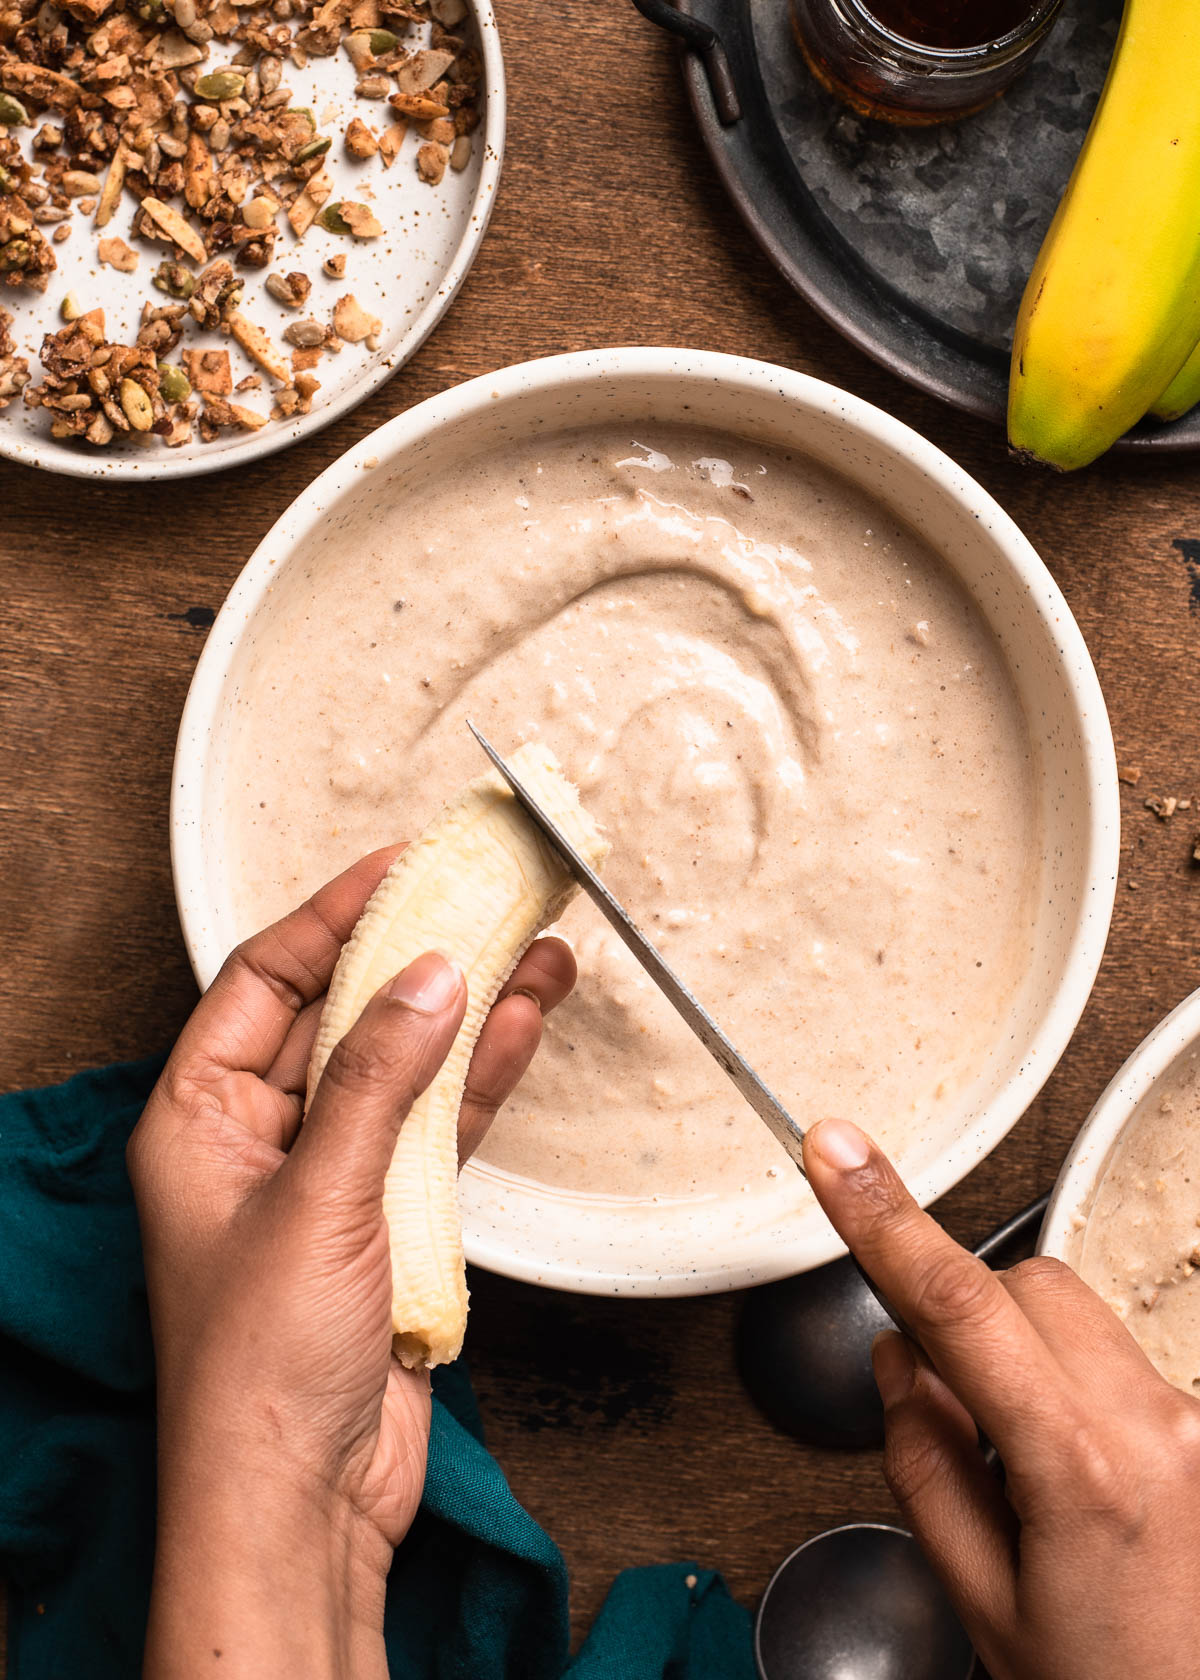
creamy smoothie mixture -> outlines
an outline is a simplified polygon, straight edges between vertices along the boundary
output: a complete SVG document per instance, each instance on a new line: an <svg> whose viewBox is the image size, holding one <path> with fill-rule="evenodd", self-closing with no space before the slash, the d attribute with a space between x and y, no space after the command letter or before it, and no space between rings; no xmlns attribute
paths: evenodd
<svg viewBox="0 0 1200 1680"><path fill-rule="evenodd" d="M1125 1125L1111 1152L1069 1257L1080 1275L1114 1308L1162 1374L1176 1386L1200 1395L1200 1047L1186 1052L1148 1094Z"/></svg>
<svg viewBox="0 0 1200 1680"><path fill-rule="evenodd" d="M1030 947L1039 864L1039 793L1027 729L1003 659L983 619L931 551L881 505L814 463L731 436L648 424L515 442L388 500L386 488L284 570L239 667L226 815L241 931L258 928L371 847L416 835L457 787L486 768L463 720L470 714L503 753L534 737L550 745L614 843L605 878L802 1124L833 1111L852 1114L894 1149L922 1133L971 1081L998 1037ZM489 1167L586 1195L669 1198L743 1191L791 1169L782 1152L591 906L581 897L560 924L580 958L580 986L549 1022L540 1056L483 1146Z"/></svg>

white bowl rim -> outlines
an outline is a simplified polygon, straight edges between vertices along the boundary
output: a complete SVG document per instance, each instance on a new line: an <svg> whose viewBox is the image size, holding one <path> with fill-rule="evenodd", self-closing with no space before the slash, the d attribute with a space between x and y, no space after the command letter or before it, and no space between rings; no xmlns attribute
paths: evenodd
<svg viewBox="0 0 1200 1680"><path fill-rule="evenodd" d="M1036 1252L1065 1260L1074 1231L1074 1218L1085 1208L1103 1172L1111 1150L1137 1108L1183 1052L1200 1041L1200 987L1188 995L1154 1027L1128 1057L1097 1100L1081 1128L1059 1172L1042 1225Z"/></svg>
<svg viewBox="0 0 1200 1680"><path fill-rule="evenodd" d="M755 393L768 389L794 405L847 422L863 436L915 466L990 534L998 554L1019 578L1058 653L1058 664L1083 744L1090 807L1086 841L1090 863L1061 977L1017 1072L982 1111L974 1128L907 1183L923 1207L956 1185L1007 1135L1033 1101L1061 1057L1089 998L1105 948L1114 901L1119 860L1120 808L1115 749L1099 680L1081 631L1053 576L1017 525L988 492L941 450L907 425L858 397L804 373L754 359L690 347L622 346L564 353L508 366L437 393L381 425L326 468L286 509L252 553L217 615L197 664L182 714L173 766L169 824L172 871L184 943L199 984L207 988L225 956L205 922L202 828L205 757L223 686L243 629L270 584L275 554L287 552L321 512L376 463L409 447L434 428L521 395L623 379L683 378ZM663 1296L735 1289L766 1280L762 1272L703 1259L694 1270L663 1275L548 1264L484 1242L467 1242L469 1261L515 1279L586 1293ZM831 1241L830 1260L845 1249Z"/></svg>
<svg viewBox="0 0 1200 1680"><path fill-rule="evenodd" d="M30 443L9 436L0 425L0 458L69 478L143 482L168 479L188 479L237 468L287 448L316 433L351 410L403 369L447 313L473 264L484 239L497 196L505 146L507 123L506 82L499 33L491 0L472 0L483 68L484 112L480 177L468 213L466 229L441 280L390 354L329 402L290 422L276 421L247 437L236 453L182 456L163 450L151 455L57 454L49 460L39 439Z"/></svg>

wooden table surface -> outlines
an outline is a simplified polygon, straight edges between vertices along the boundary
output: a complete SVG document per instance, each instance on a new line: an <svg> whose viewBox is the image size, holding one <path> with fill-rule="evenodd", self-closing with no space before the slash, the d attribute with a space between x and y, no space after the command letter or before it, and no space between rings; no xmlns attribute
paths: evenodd
<svg viewBox="0 0 1200 1680"><path fill-rule="evenodd" d="M568 0L554 8L497 0L509 76L510 130L500 196L487 240L452 312L409 366L353 413L305 443L259 464L182 484L126 486L62 480L0 463L0 538L6 593L0 661L6 697L0 871L2 1087L57 1080L84 1066L148 1053L170 1042L196 996L177 925L168 859L168 789L175 728L205 628L257 540L315 475L374 426L447 385L524 358L600 345L676 343L752 355L812 373L874 401L950 452L1016 517L1064 589L1098 665L1122 765L1140 765L1140 783L1122 788L1125 847L1109 953L1073 1044L1032 1110L999 1149L939 1206L950 1231L971 1241L1047 1187L1092 1101L1145 1032L1195 985L1200 869L1189 862L1200 813L1160 821L1142 806L1148 794L1200 795L1196 721L1200 687L1200 471L1193 461L1112 460L1065 479L1010 462L999 432L914 393L845 343L784 287L729 207L691 125L672 46L622 0ZM848 1519L890 1516L877 1454L807 1450L771 1430L741 1391L731 1357L738 1298L629 1304L560 1296L477 1275L469 1352L492 1446L520 1498L562 1546L571 1569L577 1630L587 1627L618 1568L684 1556L724 1570L736 1595L751 1605L778 1559L808 1535Z"/></svg>

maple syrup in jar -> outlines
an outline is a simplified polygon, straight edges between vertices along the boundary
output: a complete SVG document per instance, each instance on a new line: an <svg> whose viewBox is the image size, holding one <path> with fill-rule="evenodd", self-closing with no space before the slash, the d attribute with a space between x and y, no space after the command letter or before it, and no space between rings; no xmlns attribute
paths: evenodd
<svg viewBox="0 0 1200 1680"><path fill-rule="evenodd" d="M998 96L1029 63L1058 15L1063 0L790 0L795 35L811 71L827 89L862 115L902 125L924 125L954 120L977 111Z"/></svg>

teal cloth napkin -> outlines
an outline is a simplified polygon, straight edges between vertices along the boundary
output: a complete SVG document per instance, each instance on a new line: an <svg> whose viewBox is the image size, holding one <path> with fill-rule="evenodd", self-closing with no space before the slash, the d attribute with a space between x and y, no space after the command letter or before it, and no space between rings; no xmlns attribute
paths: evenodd
<svg viewBox="0 0 1200 1680"><path fill-rule="evenodd" d="M137 1222L124 1165L124 1146L162 1063L153 1061L82 1073L63 1085L0 1097L0 1572L9 1585L9 1680L137 1680L149 1593L154 1527L153 1362ZM436 1374L428 1473L422 1507L389 1575L385 1629L391 1674L407 1680L753 1680L749 1614L729 1597L719 1576L686 1563L627 1570L618 1577L582 1650L568 1661L568 1588L564 1562L556 1546L515 1500L496 1461L487 1453L470 1383L460 1363Z"/></svg>

